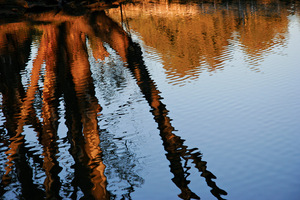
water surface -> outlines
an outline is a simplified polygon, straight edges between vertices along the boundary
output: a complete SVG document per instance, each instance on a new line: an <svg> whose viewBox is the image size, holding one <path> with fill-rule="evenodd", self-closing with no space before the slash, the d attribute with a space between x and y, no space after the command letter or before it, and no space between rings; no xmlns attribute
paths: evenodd
<svg viewBox="0 0 300 200"><path fill-rule="evenodd" d="M198 199L254 199L291 200L300 198L300 105L299 74L300 28L299 1L211 1L189 2L143 1L124 4L105 10L87 10L76 14L66 10L37 13L29 12L13 20L2 19L0 33L0 171L1 178L0 193L2 199Z"/></svg>

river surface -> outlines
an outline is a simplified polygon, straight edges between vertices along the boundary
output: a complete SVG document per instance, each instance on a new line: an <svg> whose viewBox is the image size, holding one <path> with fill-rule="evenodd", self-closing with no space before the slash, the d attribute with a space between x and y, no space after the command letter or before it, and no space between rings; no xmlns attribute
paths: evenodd
<svg viewBox="0 0 300 200"><path fill-rule="evenodd" d="M128 199L149 200L198 199L208 200L217 199L248 200L300 200L300 5L298 1L254 1L206 1L190 2L144 1L119 5L103 10L92 10L79 12L67 10L51 11L41 13L29 12L14 20L1 18L0 35L0 199Z"/></svg>

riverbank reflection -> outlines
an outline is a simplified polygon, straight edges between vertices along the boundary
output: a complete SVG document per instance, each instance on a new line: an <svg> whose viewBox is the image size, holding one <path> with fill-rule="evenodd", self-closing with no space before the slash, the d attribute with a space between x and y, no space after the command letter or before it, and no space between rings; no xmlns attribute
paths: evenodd
<svg viewBox="0 0 300 200"><path fill-rule="evenodd" d="M178 82L199 77L200 73L206 71L212 73L222 70L225 64L233 59L232 50L233 46L238 46L246 57L243 58L251 70L260 71L260 64L268 54L272 53L273 49L279 46L285 46L288 31L289 15L297 10L294 6L295 11L286 9L286 2L280 1L212 1L190 2L189 4L171 3L167 1L144 1L139 4L129 4L123 6L123 14L121 17L118 9L112 9L108 11L110 17L119 22L122 20L124 25L129 27L132 31L136 31L146 45L155 49L161 57L167 75L171 83L178 84Z"/></svg>

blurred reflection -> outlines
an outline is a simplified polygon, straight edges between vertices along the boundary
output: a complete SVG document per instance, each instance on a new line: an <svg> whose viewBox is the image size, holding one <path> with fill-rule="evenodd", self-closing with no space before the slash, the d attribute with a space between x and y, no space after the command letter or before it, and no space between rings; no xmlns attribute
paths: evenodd
<svg viewBox="0 0 300 200"><path fill-rule="evenodd" d="M19 23L15 24L4 25L6 30L1 29L0 72L0 89L3 99L2 104L2 111L5 117L6 121L4 125L7 132L7 137L2 136L0 141L8 146L6 153L7 157L7 161L5 164L5 171L1 179L1 193L8 191L5 187L11 183L13 179L17 178L21 185L21 192L20 197L25 199L34 198L42 198L44 193L43 191L38 188L38 185L34 184L33 177L33 169L27 161L26 156L32 156L32 155L25 146L24 135L21 135L25 118L24 113L32 113L32 106L30 106L31 99L30 98L30 88L26 91L28 99L25 98L25 92L21 82L21 77L20 70L24 69L24 68L29 56L31 39L29 36L29 30L25 23ZM32 82L34 85L35 79L34 74L32 77ZM11 174L14 169L15 173Z"/></svg>
<svg viewBox="0 0 300 200"><path fill-rule="evenodd" d="M87 17L78 17L68 21L62 21L59 25L43 24L34 27L37 31L41 32L40 43L36 57L33 61L31 72L30 83L26 89L21 82L20 71L16 67L24 66L25 60L20 66L16 63L7 68L7 58L2 54L5 60L1 69L1 76L12 76L14 79L1 78L1 88L4 108L12 107L8 114L4 113L7 121L10 138L10 144L6 153L8 156L7 169L2 182L3 186L9 185L9 177L13 174L13 169L26 170L26 176L19 176L20 183L24 182L22 195L27 199L31 189L36 187L36 195L44 196L48 199L54 198L58 199L62 198L59 193L61 184L59 175L61 167L58 161L59 148L57 142L57 133L59 121L58 106L60 97L64 96L66 124L68 128L68 138L71 145L70 152L75 162L74 167L74 177L72 183L74 190L71 196L76 199L78 186L83 193L85 198L92 199L109 199L110 194L106 189L106 178L104 174L105 166L102 161L99 132L97 117L101 109L96 98L88 59L86 38L89 38L94 57L102 59L108 55L103 46L103 41L116 50L131 71L150 105L153 109L153 113L161 131L161 136L164 142L165 149L168 153L167 157L171 164L171 172L175 175L173 182L182 190L181 199L198 198L188 187L188 182L185 177L187 172L181 164L180 160L188 155L200 166L203 174L207 174L205 164L197 154L193 153L183 144L183 140L172 133L173 128L170 123L165 107L160 101L159 93L149 75L142 60L141 51L138 45L132 42L130 38L119 25L106 16L105 12L95 12ZM26 162L24 148L26 141L22 133L24 124L31 124L36 132L40 143L43 147L43 154L42 169L46 176L44 182L45 193L34 184L29 163ZM35 110L40 107L34 107L37 93L42 92L41 123ZM209 184L216 191L212 192L218 197L221 190L213 184L211 177L205 176ZM8 40L2 39L7 42L2 46L7 47L13 44ZM4 82L19 78L11 84ZM39 81L42 77L42 87L40 91ZM45 74L41 73L43 64L45 67ZM16 71L6 72L7 69L15 69ZM17 46L15 51L24 50ZM12 29L7 29L6 37ZM8 91L6 87L11 87L13 91ZM10 57L13 53L8 51ZM26 50L21 52L30 52Z"/></svg>
<svg viewBox="0 0 300 200"><path fill-rule="evenodd" d="M202 71L206 71L211 72L222 69L224 62L232 60L231 47L238 44L242 50L246 55L245 60L248 64L250 68L257 68L268 52L278 45L284 45L287 32L288 18L290 12L286 7L286 2L277 0L263 1L258 0L250 1L230 1L226 0L218 1L202 1L193 3L185 4L175 1L164 1L143 1L143 3L128 4L123 6L123 14L121 17L118 9L113 9L109 10L109 16L115 20L121 22L121 20L132 30L136 31L141 36L143 41L146 45L154 48L161 57L166 72L171 82L177 83L182 80L187 79L196 79Z"/></svg>
<svg viewBox="0 0 300 200"><path fill-rule="evenodd" d="M41 41L40 50L45 45L46 52L44 53L45 57L44 56L43 60L46 66L44 78L44 85L42 99L42 117L43 121L42 126L42 131L40 137L40 142L44 148L43 153L44 161L43 168L46 174L46 178L44 182L46 194L46 199L52 199L50 198L61 199L59 192L61 183L58 175L61 169L57 160L58 146L57 142L58 137L57 135L59 114L58 113L58 107L59 103L58 100L59 94L57 90L56 66L57 56L58 40L59 32L57 27L51 26L43 26L43 35Z"/></svg>
<svg viewBox="0 0 300 200"><path fill-rule="evenodd" d="M201 199L196 193L189 188L188 171L190 162L201 173L216 199L223 199L222 195L227 195L226 191L218 187L214 181L216 177L209 171L197 148L188 148L182 138L174 134L174 128L155 82L151 77L144 63L141 48L137 43L133 42L129 34L112 18L126 23L127 28L132 28L141 34L145 43L161 53L168 73L181 77L189 75L195 77L199 75L199 70L194 70L206 62L208 72L221 68L223 62L230 57L226 48L233 44L229 43L235 33L243 49L250 58L250 62L262 58L262 54L278 44L283 45L288 21L288 11L281 9L282 3L274 4L270 1L243 3L239 1L215 1L199 4L170 4L164 1L159 3L128 5L122 8L120 17L120 9L106 12L100 9L78 10L63 9L40 13L27 12L23 19L15 20L20 22L2 24L0 31L0 90L2 98L2 111L5 119L4 132L1 128L1 143L5 146L0 153L5 154L6 161L2 162L0 195L4 195L19 185L21 189L15 198L32 199L63 199L61 173L63 168L58 133L59 124L63 113L67 130L67 141L70 145L69 152L73 160L73 174L69 174L72 183L68 186L71 192L65 196L74 199L80 198L91 199L108 199L116 197L113 193L107 190L106 163L111 164L124 180L137 180L129 182L130 187L122 190L126 190L125 198L131 199L130 194L138 185L143 183L143 179L129 170L119 170L135 161L134 154L114 155L106 159L114 158L121 162L111 161L103 162L102 154L105 149L100 148L100 130L97 119L102 108L95 95L95 87L90 67L87 45L91 48L95 60L101 60L110 55L104 45L109 46L116 51L121 58L124 66L130 71L150 107L159 131L170 167L170 171L174 175L173 182L181 191L179 197L183 199ZM26 141L25 126L33 129L42 148L40 156L33 152ZM29 76L29 84L25 85L22 80L22 72ZM63 100L64 112L60 112L59 106ZM36 50L36 56L30 60L30 54ZM38 48L33 46L33 40L38 41ZM109 136L106 131L101 131ZM121 78L116 82L122 82ZM43 185L39 185L42 179Z"/></svg>
<svg viewBox="0 0 300 200"><path fill-rule="evenodd" d="M86 38L84 32L90 28L85 25L85 20L79 19L72 22L67 22L62 26L64 38L62 42L64 42L65 49L61 49L62 53L65 57L65 66L63 70L64 78L67 78L67 83L62 79L63 91L65 95L66 111L66 123L69 130L68 135L69 141L71 144L70 152L74 158L75 162L75 178L72 183L74 187L79 186L87 198L91 199L109 199L108 193L106 190L106 178L104 174L105 165L103 164L101 155L100 142L98 127L97 116L101 108L96 99L94 90L93 81L91 77L90 66L88 61L88 57L86 49Z"/></svg>

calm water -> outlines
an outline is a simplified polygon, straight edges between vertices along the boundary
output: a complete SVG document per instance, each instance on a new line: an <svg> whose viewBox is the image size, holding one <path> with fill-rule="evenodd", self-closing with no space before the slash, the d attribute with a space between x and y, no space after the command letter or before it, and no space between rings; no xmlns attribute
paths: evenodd
<svg viewBox="0 0 300 200"><path fill-rule="evenodd" d="M37 13L29 12L17 19L1 18L0 39L0 195L2 199L135 199L164 200L182 199L283 200L300 200L300 11L300 3L296 1L260 1L205 1L184 3L150 2L131 3L102 11L91 10L78 12L66 10Z"/></svg>

